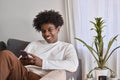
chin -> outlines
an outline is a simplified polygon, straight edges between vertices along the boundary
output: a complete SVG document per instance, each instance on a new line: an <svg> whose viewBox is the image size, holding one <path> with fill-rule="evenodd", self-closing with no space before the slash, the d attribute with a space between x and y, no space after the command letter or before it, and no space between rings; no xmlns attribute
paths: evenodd
<svg viewBox="0 0 120 80"><path fill-rule="evenodd" d="M47 40L46 39L47 43L53 43L53 41Z"/></svg>
<svg viewBox="0 0 120 80"><path fill-rule="evenodd" d="M48 42L46 43L55 43L56 41L45 40Z"/></svg>

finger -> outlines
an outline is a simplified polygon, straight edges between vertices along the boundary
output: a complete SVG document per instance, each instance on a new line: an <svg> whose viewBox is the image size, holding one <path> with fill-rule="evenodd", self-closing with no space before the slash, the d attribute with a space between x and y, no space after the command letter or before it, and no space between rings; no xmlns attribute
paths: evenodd
<svg viewBox="0 0 120 80"><path fill-rule="evenodd" d="M36 58L31 58L31 61L30 59L31 64L35 64L36 60Z"/></svg>
<svg viewBox="0 0 120 80"><path fill-rule="evenodd" d="M32 58L28 58L31 60L35 61L36 59L36 57Z"/></svg>
<svg viewBox="0 0 120 80"><path fill-rule="evenodd" d="M36 57L34 54L29 53L27 54L33 57L33 58Z"/></svg>

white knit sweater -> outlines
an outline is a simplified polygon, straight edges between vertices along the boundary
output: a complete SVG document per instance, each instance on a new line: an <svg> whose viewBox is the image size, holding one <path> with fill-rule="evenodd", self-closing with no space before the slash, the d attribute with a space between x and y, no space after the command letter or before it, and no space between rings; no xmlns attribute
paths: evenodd
<svg viewBox="0 0 120 80"><path fill-rule="evenodd" d="M58 70L62 69L60 70L66 70L72 72L76 71L76 70L78 66L78 58L76 52L76 51L73 45L69 43L58 41L55 43L48 44L46 41L40 40L39 41L35 41L30 43L25 49L26 52L31 53L41 58L43 62L42 61L42 66L41 68L36 66L31 65L27 66L27 69L31 71L40 75L44 75L49 72L49 71L58 69Z"/></svg>

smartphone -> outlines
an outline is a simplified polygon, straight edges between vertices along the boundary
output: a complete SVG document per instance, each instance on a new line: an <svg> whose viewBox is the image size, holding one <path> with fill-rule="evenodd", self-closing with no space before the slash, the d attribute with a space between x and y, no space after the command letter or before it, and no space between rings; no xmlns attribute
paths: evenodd
<svg viewBox="0 0 120 80"><path fill-rule="evenodd" d="M20 55L21 53L22 57L24 57L28 56L27 52L23 50L20 50Z"/></svg>

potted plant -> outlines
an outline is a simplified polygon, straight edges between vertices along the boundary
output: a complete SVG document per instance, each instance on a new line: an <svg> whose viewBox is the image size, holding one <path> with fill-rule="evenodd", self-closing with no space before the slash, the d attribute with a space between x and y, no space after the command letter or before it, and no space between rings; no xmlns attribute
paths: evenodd
<svg viewBox="0 0 120 80"><path fill-rule="evenodd" d="M79 41L87 47L87 48L93 56L95 59L97 63L97 66L88 73L88 75L91 75L92 71L97 70L102 70L106 69L110 71L112 75L114 73L111 69L106 66L106 63L113 53L113 52L119 48L120 48L120 46L115 47L114 49L110 50L112 45L118 36L119 35L114 36L108 43L106 52L102 52L104 51L104 45L105 47L104 43L104 39L103 41L104 35L103 37L102 33L104 26L104 19L103 21L101 17L97 17L96 19L95 17L95 22L91 21L90 21L94 26L94 27L90 29L93 30L96 32L96 36L94 36L94 40L92 44L94 44L92 46L88 45L85 41L79 38L74 38Z"/></svg>

